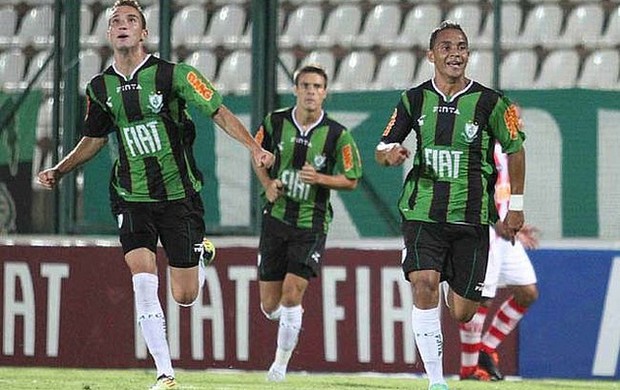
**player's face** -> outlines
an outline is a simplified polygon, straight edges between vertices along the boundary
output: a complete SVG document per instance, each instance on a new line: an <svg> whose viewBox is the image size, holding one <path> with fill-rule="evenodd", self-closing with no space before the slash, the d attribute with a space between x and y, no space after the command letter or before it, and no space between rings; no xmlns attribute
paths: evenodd
<svg viewBox="0 0 620 390"><path fill-rule="evenodd" d="M435 76L443 79L450 80L454 80L464 78L465 70L469 56L469 50L467 40L462 31L455 29L446 29L438 33L433 49L428 52L428 58L435 66Z"/></svg>
<svg viewBox="0 0 620 390"><path fill-rule="evenodd" d="M148 33L142 24L142 19L138 10L130 6L119 6L109 19L108 37L114 50L122 50L137 47L146 37Z"/></svg>
<svg viewBox="0 0 620 390"><path fill-rule="evenodd" d="M296 87L295 85L294 90L297 100L297 106L303 110L311 112L321 110L323 102L327 95L325 80L322 76L316 73L304 73L299 76Z"/></svg>

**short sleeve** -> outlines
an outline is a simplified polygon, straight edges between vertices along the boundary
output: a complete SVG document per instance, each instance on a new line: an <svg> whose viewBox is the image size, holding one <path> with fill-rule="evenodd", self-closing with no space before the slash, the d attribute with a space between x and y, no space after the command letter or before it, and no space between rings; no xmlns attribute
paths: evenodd
<svg viewBox="0 0 620 390"><path fill-rule="evenodd" d="M505 153L510 154L520 150L526 137L522 130L523 124L518 106L512 102L507 97L503 96L499 98L497 103L491 114L489 123L493 134L500 144Z"/></svg>
<svg viewBox="0 0 620 390"><path fill-rule="evenodd" d="M337 160L337 171L350 179L359 179L362 175L362 164L360 154L356 144L350 132L348 131L343 131L338 141L337 146L338 153Z"/></svg>
<svg viewBox="0 0 620 390"><path fill-rule="evenodd" d="M93 96L91 88L89 87L86 92L86 101L87 105L86 109L86 113L83 125L82 134L89 137L106 137L108 133L112 132L115 127L109 113L104 108L101 103L96 100Z"/></svg>
<svg viewBox="0 0 620 390"><path fill-rule="evenodd" d="M173 87L175 92L184 100L189 104L194 106L207 115L212 116L218 109L223 101L222 97L207 78L206 78L195 68L186 64L180 63L175 65L174 76L174 83Z"/></svg>

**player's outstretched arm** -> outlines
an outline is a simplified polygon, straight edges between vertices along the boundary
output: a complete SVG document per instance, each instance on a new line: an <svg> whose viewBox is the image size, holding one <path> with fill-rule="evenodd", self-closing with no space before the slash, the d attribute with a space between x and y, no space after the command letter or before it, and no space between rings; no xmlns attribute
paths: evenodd
<svg viewBox="0 0 620 390"><path fill-rule="evenodd" d="M46 189L51 189L55 187L63 176L91 159L104 147L107 142L107 137L88 137L84 136L78 143L70 153L66 156L57 164L53 167L39 172L37 176L38 183Z"/></svg>
<svg viewBox="0 0 620 390"><path fill-rule="evenodd" d="M258 167L262 167L269 168L273 164L274 158L273 154L265 150L257 143L243 124L228 108L221 104L221 106L213 117L213 119L225 132L243 145L251 151L254 162Z"/></svg>

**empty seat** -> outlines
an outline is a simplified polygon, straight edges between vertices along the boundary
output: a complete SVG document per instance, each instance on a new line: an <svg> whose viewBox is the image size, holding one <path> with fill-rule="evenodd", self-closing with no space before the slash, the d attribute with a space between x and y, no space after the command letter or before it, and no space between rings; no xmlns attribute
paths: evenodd
<svg viewBox="0 0 620 390"><path fill-rule="evenodd" d="M245 11L240 5L230 4L217 9L214 14L207 29L207 34L203 37L202 44L209 48L212 48L221 45L235 45L241 38L244 32L246 21L246 16Z"/></svg>
<svg viewBox="0 0 620 390"><path fill-rule="evenodd" d="M420 4L409 11L406 16L401 30L397 37L392 41L386 41L387 45L398 48L410 48L416 46L426 49L428 48L428 42L431 32L438 26L441 21L442 16L442 12L440 8L437 4Z"/></svg>
<svg viewBox="0 0 620 390"><path fill-rule="evenodd" d="M602 47L613 47L617 46L620 41L620 5L613 9L609 16L606 28L604 33L599 42Z"/></svg>
<svg viewBox="0 0 620 390"><path fill-rule="evenodd" d="M500 65L500 89L528 89L532 88L535 80L538 62L538 58L536 52L530 49L514 50L508 53Z"/></svg>
<svg viewBox="0 0 620 390"><path fill-rule="evenodd" d="M327 17L325 27L317 42L317 46L322 47L329 47L335 45L340 45L346 47L350 47L353 43L360 30L362 19L362 10L358 4L345 3L339 5L334 9L330 13Z"/></svg>
<svg viewBox="0 0 620 390"><path fill-rule="evenodd" d="M572 10L567 19L566 26L563 33L558 40L558 46L565 47L572 47L578 45L594 46L601 38L605 16L603 8L600 4L592 3L586 3L578 6Z"/></svg>
<svg viewBox="0 0 620 390"><path fill-rule="evenodd" d="M101 47L107 44L107 36L108 20L110 16L111 12L111 8L108 8L101 11L97 17L90 33L91 34L81 33L80 41L81 45L89 47ZM150 30L150 26L148 26Z"/></svg>
<svg viewBox="0 0 620 390"><path fill-rule="evenodd" d="M149 34L146 41L146 44L149 49L153 50L157 49L159 42L159 18L160 12L158 3L147 7L143 10Z"/></svg>
<svg viewBox="0 0 620 390"><path fill-rule="evenodd" d="M593 52L585 59L581 75L577 83L577 87L586 88L616 89L615 88L619 81L620 55L616 49L601 49Z"/></svg>
<svg viewBox="0 0 620 390"><path fill-rule="evenodd" d="M480 6L477 4L460 4L452 7L448 12L445 19L456 22L461 26L468 37L471 46L474 47L477 45L482 19L482 14Z"/></svg>
<svg viewBox="0 0 620 390"><path fill-rule="evenodd" d="M31 82L33 82L35 77L41 68L42 69L51 53L46 50L39 52L30 60L24 81L20 87L24 88ZM52 58L49 62L33 85L34 88L41 88L46 92L50 92L53 87L53 75L54 59Z"/></svg>
<svg viewBox="0 0 620 390"><path fill-rule="evenodd" d="M207 14L204 8L198 5L187 5L180 10L173 16L171 24L172 40L172 45L176 48L182 45L191 48L197 47L200 43L204 34L207 22Z"/></svg>
<svg viewBox="0 0 620 390"><path fill-rule="evenodd" d="M93 26L93 14L91 9L88 5L82 4L80 8L80 35L89 35Z"/></svg>
<svg viewBox="0 0 620 390"><path fill-rule="evenodd" d="M284 48L289 48L295 45L300 44L304 46L309 46L315 43L321 31L323 16L323 12L320 5L312 4L299 6L289 17L287 25L279 38L279 45Z"/></svg>
<svg viewBox="0 0 620 390"><path fill-rule="evenodd" d="M329 80L328 83L332 83L335 73L336 61L334 56L332 52L328 50L316 50L311 52L301 61L301 65L314 64L318 64L322 66L325 70Z"/></svg>
<svg viewBox="0 0 620 390"><path fill-rule="evenodd" d="M517 44L521 29L523 15L523 11L521 7L518 3L507 3L502 5L501 10L500 39L502 47L508 49L514 48ZM480 35L479 40L478 47L483 48L490 48L493 42L494 24L494 13L491 11L488 15L483 30Z"/></svg>
<svg viewBox="0 0 620 390"><path fill-rule="evenodd" d="M85 93L85 89L87 84L96 74L100 73L102 64L102 59L98 52L92 49L88 49L80 51L79 56L79 87L80 93Z"/></svg>
<svg viewBox="0 0 620 390"><path fill-rule="evenodd" d="M29 45L33 45L37 48L45 48L51 46L54 38L52 29L53 25L53 12L51 6L47 5L43 5L30 9L23 18L19 30L13 39L12 44L17 47L24 47Z"/></svg>
<svg viewBox="0 0 620 390"><path fill-rule="evenodd" d="M536 6L528 13L524 28L522 33L519 37L516 46L525 48L528 47L530 48L539 45L545 47L551 48L555 46L559 39L563 18L563 11L560 5L556 3L544 3Z"/></svg>
<svg viewBox="0 0 620 390"><path fill-rule="evenodd" d="M491 87L493 75L493 55L491 50L473 50L470 54L466 73L468 77L488 87Z"/></svg>
<svg viewBox="0 0 620 390"><path fill-rule="evenodd" d="M251 55L248 51L242 50L238 50L229 54L222 62L215 87L223 93L240 94L248 94L250 90L250 81L252 65Z"/></svg>
<svg viewBox="0 0 620 390"><path fill-rule="evenodd" d="M413 53L409 51L392 51L382 59L378 66L376 77L369 88L376 90L401 90L409 88L412 84L414 74L417 60Z"/></svg>
<svg viewBox="0 0 620 390"><path fill-rule="evenodd" d="M8 47L11 43L17 27L18 16L17 12L13 6L5 6L0 9L0 49Z"/></svg>
<svg viewBox="0 0 620 390"><path fill-rule="evenodd" d="M397 37L399 30L401 18L401 11L399 5L387 3L388 4L378 4L373 7L368 14L363 28L361 34L355 38L355 45L360 47L367 48L376 45L383 45L387 42L391 42Z"/></svg>
<svg viewBox="0 0 620 390"><path fill-rule="evenodd" d="M353 51L346 56L340 64L338 71L331 88L333 90L339 91L356 90L368 90L371 86L371 82L374 76L376 61L374 54L369 51Z"/></svg>
<svg viewBox="0 0 620 390"><path fill-rule="evenodd" d="M277 89L279 93L293 92L292 91L293 82L291 78L295 70L296 64L296 58L293 52L289 51L284 52L279 52L279 59L281 62L276 65Z"/></svg>
<svg viewBox="0 0 620 390"><path fill-rule="evenodd" d="M575 87L579 68L579 56L576 51L569 49L560 49L551 52L543 61L540 72L533 86L536 89L563 88L570 88Z"/></svg>
<svg viewBox="0 0 620 390"><path fill-rule="evenodd" d="M212 51L208 50L199 50L190 54L184 61L186 63L194 67L200 71L204 76L210 80L214 80L216 75L217 67L217 57Z"/></svg>
<svg viewBox="0 0 620 390"><path fill-rule="evenodd" d="M20 49L12 49L0 54L0 86L5 89L10 90L17 88L24 75L24 73L26 62L26 58Z"/></svg>

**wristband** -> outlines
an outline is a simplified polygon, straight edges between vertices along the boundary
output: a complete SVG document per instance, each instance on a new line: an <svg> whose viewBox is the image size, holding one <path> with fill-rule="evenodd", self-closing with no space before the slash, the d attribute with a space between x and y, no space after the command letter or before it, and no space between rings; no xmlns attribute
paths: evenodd
<svg viewBox="0 0 620 390"><path fill-rule="evenodd" d="M524 199L524 198L523 194L512 194L509 199L508 210L511 211L523 211Z"/></svg>

